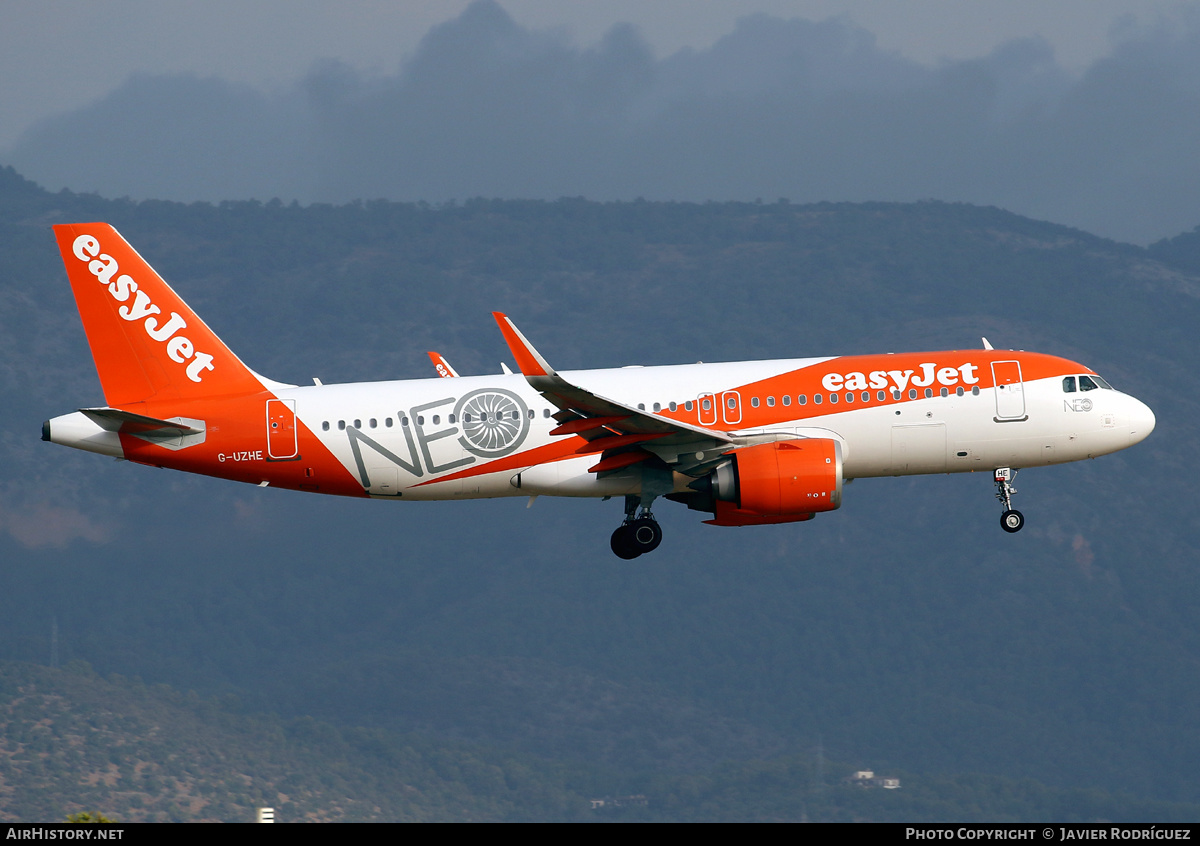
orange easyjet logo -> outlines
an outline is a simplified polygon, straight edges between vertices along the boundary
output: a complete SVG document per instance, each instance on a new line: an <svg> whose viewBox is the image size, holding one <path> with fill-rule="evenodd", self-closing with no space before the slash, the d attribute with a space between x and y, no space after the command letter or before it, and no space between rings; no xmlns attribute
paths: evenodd
<svg viewBox="0 0 1200 846"><path fill-rule="evenodd" d="M77 237L72 244L73 254L80 260L88 263L88 269L107 290L115 301L127 304L132 294L133 302L117 309L121 318L130 322L142 320L146 333L152 340L164 344L167 356L178 364L186 364L186 375L191 381L200 383L202 371L214 369L212 355L195 350L193 343L189 338L178 333L187 328L185 318L173 311L163 325L154 315L161 315L161 310L128 274L117 275L119 269L117 261L108 254L101 253L98 238L85 234Z"/></svg>

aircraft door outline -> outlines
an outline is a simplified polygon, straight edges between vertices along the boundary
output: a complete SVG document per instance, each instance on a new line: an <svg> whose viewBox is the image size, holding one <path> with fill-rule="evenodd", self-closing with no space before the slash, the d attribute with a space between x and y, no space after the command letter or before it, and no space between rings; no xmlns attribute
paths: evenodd
<svg viewBox="0 0 1200 846"><path fill-rule="evenodd" d="M268 399L266 405L267 441L267 452L268 460L295 460L299 458L295 411L295 400Z"/></svg>
<svg viewBox="0 0 1200 846"><path fill-rule="evenodd" d="M992 362L991 366L995 388L996 417L994 418L997 422L1018 421L1028 420L1019 360Z"/></svg>

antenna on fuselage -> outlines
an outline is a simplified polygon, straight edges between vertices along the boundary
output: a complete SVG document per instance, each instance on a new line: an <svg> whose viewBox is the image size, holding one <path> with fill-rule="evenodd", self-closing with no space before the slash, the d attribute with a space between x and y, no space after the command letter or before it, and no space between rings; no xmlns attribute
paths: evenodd
<svg viewBox="0 0 1200 846"><path fill-rule="evenodd" d="M994 349L986 337L981 338L983 345L984 350L992 350Z"/></svg>

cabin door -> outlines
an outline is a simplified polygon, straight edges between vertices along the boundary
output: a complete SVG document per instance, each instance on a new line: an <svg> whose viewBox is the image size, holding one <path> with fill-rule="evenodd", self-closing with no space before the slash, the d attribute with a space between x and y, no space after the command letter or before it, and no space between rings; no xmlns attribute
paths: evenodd
<svg viewBox="0 0 1200 846"><path fill-rule="evenodd" d="M1025 401L1019 361L998 361L991 364L995 387L996 421L1013 421L1026 419Z"/></svg>

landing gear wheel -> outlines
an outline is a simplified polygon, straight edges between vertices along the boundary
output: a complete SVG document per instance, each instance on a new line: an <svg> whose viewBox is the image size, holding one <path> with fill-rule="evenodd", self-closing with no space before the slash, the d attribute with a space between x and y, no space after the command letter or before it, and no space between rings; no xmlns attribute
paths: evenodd
<svg viewBox="0 0 1200 846"><path fill-rule="evenodd" d="M640 555L641 551L635 548L631 530L633 524L624 524L612 532L610 546L614 554L618 557L625 560L632 560Z"/></svg>
<svg viewBox="0 0 1200 846"><path fill-rule="evenodd" d="M1008 533L1016 533L1024 526L1024 515L1011 507L1012 496L1017 493L1012 483L1017 473L1016 469L1004 467L995 469L994 480L997 490L996 497L1002 504L1004 508L1001 518L1001 528Z"/></svg>
<svg viewBox="0 0 1200 846"><path fill-rule="evenodd" d="M1005 511L1001 517L1001 525L1004 531L1011 533L1015 533L1021 530L1025 521L1023 514L1019 511L1010 509Z"/></svg>
<svg viewBox="0 0 1200 846"><path fill-rule="evenodd" d="M654 551L662 541L663 533L657 521L651 517L641 517L627 526L630 530L629 536L631 540L630 546L642 554Z"/></svg>

